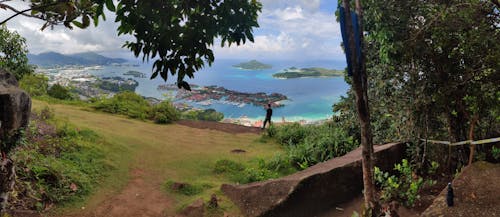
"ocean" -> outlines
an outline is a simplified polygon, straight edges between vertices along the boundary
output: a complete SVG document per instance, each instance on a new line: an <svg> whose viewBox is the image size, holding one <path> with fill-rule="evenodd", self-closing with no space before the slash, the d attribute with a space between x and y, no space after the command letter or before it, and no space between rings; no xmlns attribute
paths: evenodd
<svg viewBox="0 0 500 217"><path fill-rule="evenodd" d="M195 73L195 79L186 78L187 83L205 86L214 85L221 86L227 89L242 92L255 93L259 92L272 93L280 93L286 95L289 99L283 107L273 109L273 119L279 121L283 118L287 121L298 121L302 120L313 121L326 119L332 116L332 105L339 100L341 96L346 94L349 87L343 77L317 78L277 79L271 76L280 70L291 67L303 68L308 67L321 67L331 69L345 69L344 61L274 61L258 60L264 63L273 65L273 69L261 70L241 70L231 66L245 61L239 60L216 60L211 67L207 67ZM158 85L166 83L159 75L156 79L150 80L152 62L133 66L104 66L98 70L88 70L92 74L101 77L119 76L124 77L123 73L132 70L147 74L146 78L131 78L139 82L136 92L141 95L165 100L165 91L157 90ZM225 118L237 118L246 117L254 120L263 118L265 114L265 108L249 105L241 106L221 103L216 101L210 105L190 104L196 107L205 109L212 108L225 114ZM174 83L177 77L171 76L167 83Z"/></svg>

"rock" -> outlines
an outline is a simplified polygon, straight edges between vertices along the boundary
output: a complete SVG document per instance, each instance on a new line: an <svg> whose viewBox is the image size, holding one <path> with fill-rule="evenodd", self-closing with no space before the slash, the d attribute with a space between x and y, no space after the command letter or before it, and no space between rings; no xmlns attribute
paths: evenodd
<svg viewBox="0 0 500 217"><path fill-rule="evenodd" d="M218 199L214 193L213 195L212 193L211 198L208 205L209 208L218 208Z"/></svg>
<svg viewBox="0 0 500 217"><path fill-rule="evenodd" d="M464 168L460 174L452 182L455 198L454 206L448 207L446 200L448 189L448 187L445 187L432 203L421 215L423 217L435 217L442 216L446 217L465 216L483 217L500 216L500 186L498 182L500 179L500 164L493 164L485 162L476 162L471 165Z"/></svg>
<svg viewBox="0 0 500 217"><path fill-rule="evenodd" d="M246 153L246 151L241 149L233 149L235 150L231 150L231 153L237 154Z"/></svg>
<svg viewBox="0 0 500 217"><path fill-rule="evenodd" d="M185 208L180 212L181 216L186 217L203 217L204 215L204 211L205 205L202 199L198 199L190 205Z"/></svg>
<svg viewBox="0 0 500 217"><path fill-rule="evenodd" d="M0 69L0 141L3 141L0 145L0 213L5 209L8 201L9 192L12 190L15 178L15 170L14 163L8 158L8 154L17 142L20 136L19 130L28 126L31 108L31 100L28 94L19 88L17 81L13 75L2 69Z"/></svg>
<svg viewBox="0 0 500 217"><path fill-rule="evenodd" d="M170 186L172 187L170 187L172 191L176 191L176 192L181 190L187 187L188 185L187 183L183 183L175 182Z"/></svg>
<svg viewBox="0 0 500 217"><path fill-rule="evenodd" d="M0 68L0 139L6 139L5 136L12 136L18 129L26 127L28 124L30 115L31 107L31 100L28 94L19 88L15 77L11 74ZM7 150L2 150L5 152Z"/></svg>
<svg viewBox="0 0 500 217"><path fill-rule="evenodd" d="M221 186L221 190L238 206L243 214L248 217L266 216L267 217L285 217L289 216L300 217L304 217L315 216L340 204L350 201L362 193L363 185L362 180L361 157L361 147L343 156L321 163L300 172L278 179L242 185L233 185L225 184ZM393 143L374 147L375 151L375 164L384 171L388 171L393 169L395 163L399 163L404 157L405 149L405 144L401 143Z"/></svg>

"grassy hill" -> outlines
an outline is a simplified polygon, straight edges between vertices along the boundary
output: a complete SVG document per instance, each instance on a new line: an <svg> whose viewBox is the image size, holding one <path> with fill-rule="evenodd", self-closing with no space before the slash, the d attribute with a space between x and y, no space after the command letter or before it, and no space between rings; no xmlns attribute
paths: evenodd
<svg viewBox="0 0 500 217"><path fill-rule="evenodd" d="M117 168L102 184L97 192L90 197L86 204L77 204L66 211L75 216L88 216L104 214L109 212L108 208L115 206L127 206L127 201L119 201L129 196L122 196L135 185L144 184L138 188L149 189L148 195L155 195L150 192L157 192L156 197L165 196L173 203L170 207L166 205L164 212L171 214L180 208L200 197L208 201L211 195L215 194L222 199L221 206L225 212L237 212L234 206L218 189L222 183L234 183L233 179L223 175L214 174L214 166L218 161L225 159L250 167L254 167L259 163L259 159L268 159L278 153L283 153L282 147L274 143L261 142L259 134L232 134L214 130L192 128L176 124L166 125L161 125L93 111L88 108L65 105L49 105L45 102L33 100L33 109L38 110L48 105L59 118L65 119L73 125L95 131L117 150L111 152L108 160L113 161ZM190 183L194 186L204 186L203 190L193 195L180 194L166 190L166 183L174 182ZM153 202L159 199L144 196L143 203ZM237 149L246 150L243 154L235 154L230 151ZM136 199L131 198L130 204L138 203ZM140 177L140 182L135 178L138 173ZM79 209L82 205L86 210Z"/></svg>

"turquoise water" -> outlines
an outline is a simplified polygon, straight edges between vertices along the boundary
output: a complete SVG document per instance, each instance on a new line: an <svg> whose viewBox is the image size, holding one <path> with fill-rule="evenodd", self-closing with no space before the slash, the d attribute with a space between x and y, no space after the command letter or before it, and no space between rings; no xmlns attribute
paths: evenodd
<svg viewBox="0 0 500 217"><path fill-rule="evenodd" d="M271 75L281 70L294 66L299 68L306 67L320 67L336 69L343 69L345 66L345 62L339 61L310 61L306 62L286 61L263 62L274 65L272 69L264 70L242 70L231 67L243 61L239 60L218 60L210 67L205 68L194 74L196 78L186 81L192 84L202 85L204 86L213 85L222 86L228 89L237 91L254 93L259 92L271 93L275 92L285 94L290 100L286 102L284 107L274 109L273 114L273 118L280 120L283 116L287 121L310 120L319 120L329 118L332 114L332 105L339 100L340 96L345 94L349 86L345 82L343 77L323 78L274 79ZM201 108L213 108L218 111L223 112L226 118L238 118L242 116L246 116L251 119L261 119L265 114L265 109L251 105L240 107L233 105L218 103L214 103L209 106L194 105ZM101 70L90 71L91 73L100 76L123 76L122 74L130 70L139 71L145 73L149 76L151 73L151 64L142 64L137 67L129 66L106 66ZM132 78L140 82L136 92L144 96L153 97L163 99L165 92L157 91L157 86L165 83L160 77L153 80L146 78ZM166 82L169 83L175 83L175 78Z"/></svg>

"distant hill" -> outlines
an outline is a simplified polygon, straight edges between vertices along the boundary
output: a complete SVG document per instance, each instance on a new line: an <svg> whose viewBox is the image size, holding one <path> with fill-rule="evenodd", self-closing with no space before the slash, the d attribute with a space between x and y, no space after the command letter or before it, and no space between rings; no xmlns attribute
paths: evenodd
<svg viewBox="0 0 500 217"><path fill-rule="evenodd" d="M238 64L232 66L234 67L242 69L251 70L259 70L268 69L272 68L272 65L262 63L256 60L251 60L251 61Z"/></svg>
<svg viewBox="0 0 500 217"><path fill-rule="evenodd" d="M342 76L344 75L344 71L342 70L328 69L318 67L306 68L301 68L301 69L294 67L293 67L286 69L282 70L282 72L273 74L273 77L277 78L286 79L296 78L307 77L333 77Z"/></svg>
<svg viewBox="0 0 500 217"><path fill-rule="evenodd" d="M47 52L45 53L41 53L37 55L32 54L28 54L29 63L32 64L42 66L67 65L107 65L115 63L123 63L128 61L121 58L110 58L91 52L80 53L68 55L61 54L56 52Z"/></svg>

